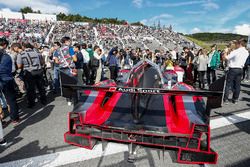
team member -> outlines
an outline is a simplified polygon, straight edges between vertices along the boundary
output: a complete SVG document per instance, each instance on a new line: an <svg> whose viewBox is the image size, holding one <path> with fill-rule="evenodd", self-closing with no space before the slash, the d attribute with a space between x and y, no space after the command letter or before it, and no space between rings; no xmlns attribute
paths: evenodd
<svg viewBox="0 0 250 167"><path fill-rule="evenodd" d="M228 104L228 99L230 87L233 92L232 102L237 104L240 93L240 87L241 79L243 72L243 68L245 63L247 59L249 54L245 47L246 47L246 40L242 39L236 43L237 50L232 51L228 56L226 52L224 55L224 58L228 60L229 70L227 76L225 91L224 98L224 103L227 104Z"/></svg>

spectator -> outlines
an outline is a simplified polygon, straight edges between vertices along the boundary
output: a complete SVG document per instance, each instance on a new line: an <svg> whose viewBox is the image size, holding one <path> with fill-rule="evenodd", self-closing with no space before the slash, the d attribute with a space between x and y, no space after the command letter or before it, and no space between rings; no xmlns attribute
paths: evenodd
<svg viewBox="0 0 250 167"><path fill-rule="evenodd" d="M22 71L20 70L16 70L15 81L21 94L21 95L25 93L25 88L22 75L23 75ZM21 44L19 43L13 43L11 46L12 50L16 53L16 57L14 65L17 66L16 61L18 55L23 51L22 48Z"/></svg>
<svg viewBox="0 0 250 167"><path fill-rule="evenodd" d="M16 100L15 84L14 81L12 74L12 62L11 58L5 51L9 43L8 42L6 39L0 38L0 89L3 93L10 108L10 116L11 120L14 125L18 124L19 122L18 106Z"/></svg>
<svg viewBox="0 0 250 167"><path fill-rule="evenodd" d="M59 68L62 63L63 63L62 56L60 53L59 48L60 50L61 44L58 42L54 42L54 44L52 48L51 49L52 55L54 63L53 75L54 77L53 85L54 93L58 93L60 88L58 87L60 87L59 76Z"/></svg>
<svg viewBox="0 0 250 167"><path fill-rule="evenodd" d="M216 79L216 68L217 70L220 64L220 54L217 50L217 45L215 44L211 46L211 50L209 54L208 55L208 61L207 76L207 81L209 86L211 83L211 74L212 76L212 84Z"/></svg>
<svg viewBox="0 0 250 167"><path fill-rule="evenodd" d="M244 70L242 70L247 59L249 55L249 54L245 47L246 47L246 40L242 39L238 41L236 45L237 47L237 49L233 51L228 55L225 52L224 58L228 60L229 66L229 71L227 75L225 91L224 98L224 103L227 104L228 104L229 92L230 88L235 88L230 90L234 91L233 92L232 102L236 104L238 103L238 99L240 94L240 84L243 71Z"/></svg>
<svg viewBox="0 0 250 167"><path fill-rule="evenodd" d="M40 101L44 106L47 103L46 94L44 86L43 71L42 67L44 64L42 57L42 56L33 50L33 46L29 43L24 43L23 47L25 48L23 52L20 53L17 58L17 64L18 68L23 70L24 72L24 80L25 86L27 90L27 94L28 108L30 108L34 107L35 103L36 95L36 88L38 89L40 97Z"/></svg>
<svg viewBox="0 0 250 167"><path fill-rule="evenodd" d="M193 77L192 73L193 69L193 65L192 62L194 58L194 54L191 52L189 48L185 47L183 49L185 57L186 55L187 64L187 68L186 73L187 71L186 78L187 76L186 81L187 81L191 83L193 83Z"/></svg>
<svg viewBox="0 0 250 167"><path fill-rule="evenodd" d="M94 53L94 52L92 48L92 44L88 44L87 53L88 51L90 59L93 57Z"/></svg>
<svg viewBox="0 0 250 167"><path fill-rule="evenodd" d="M90 83L89 67L89 64L88 66L90 59L89 54L86 49L87 47L87 46L84 42L82 45L82 50L81 50L83 57L83 62L84 60L83 66L83 70L86 81L85 79L85 82L88 86Z"/></svg>
<svg viewBox="0 0 250 167"><path fill-rule="evenodd" d="M174 70L177 74L177 78L178 76L177 81L179 82L183 82L184 71L183 68L182 69L179 65L179 62L177 61L175 61L174 66Z"/></svg>
<svg viewBox="0 0 250 167"><path fill-rule="evenodd" d="M77 69L77 73L78 83L81 85L83 85L83 61L84 61L82 53L81 54L80 44L76 44L78 43L74 44L74 51L75 55L73 56L73 60L75 64L75 68Z"/></svg>
<svg viewBox="0 0 250 167"><path fill-rule="evenodd" d="M139 53L138 55L139 51L136 52L133 48L130 52L130 57L133 62L133 65L136 65L140 60Z"/></svg>
<svg viewBox="0 0 250 167"><path fill-rule="evenodd" d="M54 79L53 74L53 59L52 55L49 50L49 47L47 46L42 46L40 51L44 60L45 64L45 73L46 85L48 86L47 89L49 90L53 90L53 77Z"/></svg>
<svg viewBox="0 0 250 167"><path fill-rule="evenodd" d="M0 121L0 146L4 146L7 145L7 142L5 138L4 137L2 123L2 121Z"/></svg>
<svg viewBox="0 0 250 167"><path fill-rule="evenodd" d="M236 45L237 41L235 40L231 41L229 43L222 53L222 55L223 67L226 72L228 71L228 62L225 58L224 60L224 55L225 53L229 54L231 52L236 49Z"/></svg>
<svg viewBox="0 0 250 167"><path fill-rule="evenodd" d="M174 63L177 59L177 54L175 50L172 50L171 52L170 50L171 58L173 61Z"/></svg>
<svg viewBox="0 0 250 167"><path fill-rule="evenodd" d="M249 51L249 55L247 59L245 64L246 70L246 75L245 73L246 77L244 81L245 82L249 82L250 80L250 53ZM243 78L244 78L244 77L243 76Z"/></svg>
<svg viewBox="0 0 250 167"><path fill-rule="evenodd" d="M205 73L207 70L208 59L206 51L204 49L200 49L197 54L198 59L197 60L197 69L199 77L199 87L200 89L204 89L205 87L205 80L204 82Z"/></svg>
<svg viewBox="0 0 250 167"><path fill-rule="evenodd" d="M94 53L94 57L98 60L99 60L99 67L98 65L96 75L95 84L99 82L100 82L102 73L102 65L101 60L103 56L102 49L98 48L100 47L95 47Z"/></svg>
<svg viewBox="0 0 250 167"><path fill-rule="evenodd" d="M184 52L182 52L180 57L179 60L180 67L184 70L184 77L186 80L187 76L187 60L185 55Z"/></svg>
<svg viewBox="0 0 250 167"><path fill-rule="evenodd" d="M63 68L69 68L74 67L74 64L72 62L72 56L74 55L71 45L71 39L68 37L63 37L61 40L62 45L60 49L59 50L59 51L61 55L60 62L61 60L60 67Z"/></svg>
<svg viewBox="0 0 250 167"><path fill-rule="evenodd" d="M244 66L243 71L242 80L245 82L249 82L250 78L250 55L249 55Z"/></svg>
<svg viewBox="0 0 250 167"><path fill-rule="evenodd" d="M94 81L96 77L96 70L99 64L100 63L95 63L99 61L96 61L96 59L94 59L94 52L92 48L92 44L88 44L87 52L89 53L89 57L90 59L89 63L90 75L90 84L94 84ZM95 51L95 48L94 49Z"/></svg>
<svg viewBox="0 0 250 167"><path fill-rule="evenodd" d="M116 46L115 48L111 49L109 53L106 61L108 62L110 71L111 79L112 79L116 81L118 70L118 65L116 55L117 57L118 51Z"/></svg>
<svg viewBox="0 0 250 167"><path fill-rule="evenodd" d="M198 56L199 51L195 56L192 62L193 66L193 72L194 76L193 83L194 85L197 81L198 71L198 64L199 54Z"/></svg>
<svg viewBox="0 0 250 167"><path fill-rule="evenodd" d="M5 98L3 92L2 94L2 90L0 90L0 146L4 146L8 143L7 142L4 137L2 122L4 122L3 120L5 116L6 113L10 111L8 111L8 106Z"/></svg>

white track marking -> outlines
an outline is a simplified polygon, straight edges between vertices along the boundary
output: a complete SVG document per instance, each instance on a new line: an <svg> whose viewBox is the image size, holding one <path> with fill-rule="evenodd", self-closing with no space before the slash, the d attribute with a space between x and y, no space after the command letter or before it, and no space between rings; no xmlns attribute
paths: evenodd
<svg viewBox="0 0 250 167"><path fill-rule="evenodd" d="M88 160L104 156L115 154L121 152L129 151L128 150L128 146L123 144L112 143L108 143L107 148L102 153L102 145L100 144L96 145L93 150L89 150L81 148L74 149L55 153L38 156L9 162L1 164L0 163L0 167L46 167L59 166Z"/></svg>
<svg viewBox="0 0 250 167"><path fill-rule="evenodd" d="M210 123L210 127L211 129L215 129L219 128L233 124L241 122L250 120L250 111L246 112L237 114L233 114L229 116L224 117L211 120Z"/></svg>

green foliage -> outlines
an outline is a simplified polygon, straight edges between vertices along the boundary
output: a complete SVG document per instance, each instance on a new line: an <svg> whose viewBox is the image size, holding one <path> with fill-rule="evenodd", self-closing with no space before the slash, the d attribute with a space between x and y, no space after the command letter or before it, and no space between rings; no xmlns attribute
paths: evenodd
<svg viewBox="0 0 250 167"><path fill-rule="evenodd" d="M138 26L145 26L140 22L133 22L135 23L131 23L131 25Z"/></svg>
<svg viewBox="0 0 250 167"><path fill-rule="evenodd" d="M25 8L21 8L20 11L21 12L26 14L27 13L33 13L33 11L31 7L23 7Z"/></svg>
<svg viewBox="0 0 250 167"><path fill-rule="evenodd" d="M194 34L186 35L186 38L192 41L198 45L209 50L211 45L213 44L217 44L218 49L219 49L223 50L230 41L235 40L241 39L243 38L247 40L247 36L237 34L227 33L196 33Z"/></svg>
<svg viewBox="0 0 250 167"><path fill-rule="evenodd" d="M26 14L27 13L36 13L41 14L41 11L40 10L36 11L34 11L31 7L25 6L27 7L21 8L19 12Z"/></svg>
<svg viewBox="0 0 250 167"><path fill-rule="evenodd" d="M117 18L91 18L86 16L82 16L78 14L70 14L66 15L65 13L60 13L58 14L57 15L57 20L60 21L64 21L79 22L83 22L98 23L109 24L113 24L122 25L127 23L127 21L125 20L120 20ZM25 7L20 9L20 12L25 13L41 13L41 10L35 11L30 7ZM143 24L139 22L135 22L135 23L130 24L132 25L143 26Z"/></svg>
<svg viewBox="0 0 250 167"><path fill-rule="evenodd" d="M247 39L247 36L240 35L236 34L228 33L197 33L193 34L187 35L188 36L201 41L212 43L214 42L215 43L221 42L222 43L227 43L233 40L237 40L242 38Z"/></svg>
<svg viewBox="0 0 250 167"><path fill-rule="evenodd" d="M57 19L60 21L64 21L81 22L88 22L95 23L112 24L126 24L126 21L124 20L120 20L117 18L100 18L102 19L96 18L92 18L84 16L82 16L78 14L72 15L74 14L69 14L67 15L63 13L59 13L57 16Z"/></svg>
<svg viewBox="0 0 250 167"><path fill-rule="evenodd" d="M200 46L204 48L207 48L207 45L202 41L196 39L189 36L186 36L186 38Z"/></svg>

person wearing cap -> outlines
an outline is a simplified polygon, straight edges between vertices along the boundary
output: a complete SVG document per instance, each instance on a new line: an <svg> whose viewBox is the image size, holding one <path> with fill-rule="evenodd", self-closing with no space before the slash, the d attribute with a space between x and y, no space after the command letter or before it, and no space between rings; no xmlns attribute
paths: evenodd
<svg viewBox="0 0 250 167"><path fill-rule="evenodd" d="M226 79L226 84L224 98L224 104L228 104L229 102L229 90L232 90L233 92L232 102L236 104L238 103L238 99L240 94L240 87L241 79L243 72L243 68L247 59L249 55L249 54L245 47L246 47L246 40L242 39L238 41L237 41L236 45L237 49L233 51L228 54L226 51L223 58L228 60L229 71L228 71Z"/></svg>

